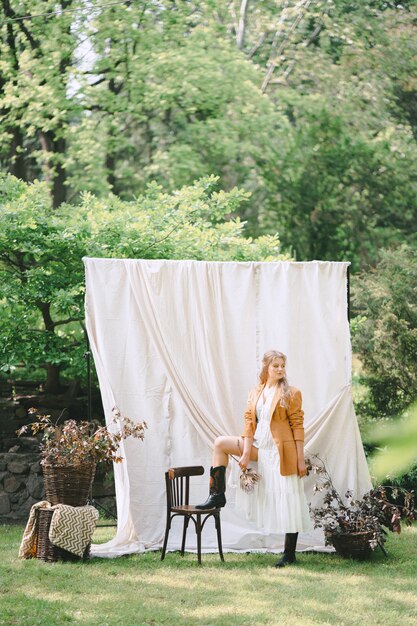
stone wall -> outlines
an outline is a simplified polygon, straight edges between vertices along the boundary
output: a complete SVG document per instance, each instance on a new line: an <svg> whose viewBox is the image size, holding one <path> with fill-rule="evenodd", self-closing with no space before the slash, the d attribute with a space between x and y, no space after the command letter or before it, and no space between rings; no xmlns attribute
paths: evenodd
<svg viewBox="0 0 417 626"><path fill-rule="evenodd" d="M28 452L12 451L5 453L0 453L0 519L3 521L18 521L26 518L33 504L44 498L43 478L42 476L39 455L37 452Z"/></svg>
<svg viewBox="0 0 417 626"><path fill-rule="evenodd" d="M17 383L1 381L0 386L0 523L24 523L27 519L31 506L44 498L43 476L40 464L39 440L31 436L18 438L15 430L30 422L31 418L28 414L28 408L35 407L42 413L50 414L53 419L57 419L65 407L65 418L86 418L86 402L84 397L77 396L73 388L59 396L49 396L42 392L39 384L35 382L21 382ZM115 515L116 510L114 481L103 467L99 467L93 487L93 497L100 511L100 505ZM100 406L92 415L100 418ZM96 402L98 397L97 390L95 394Z"/></svg>
<svg viewBox="0 0 417 626"><path fill-rule="evenodd" d="M40 464L40 457L38 452L26 452L14 449L5 453L0 453L0 523L24 523L27 519L32 505L45 498L42 470ZM104 509L114 516L116 511L114 483L102 469L97 472L97 477L94 482L92 495L97 508L104 514Z"/></svg>

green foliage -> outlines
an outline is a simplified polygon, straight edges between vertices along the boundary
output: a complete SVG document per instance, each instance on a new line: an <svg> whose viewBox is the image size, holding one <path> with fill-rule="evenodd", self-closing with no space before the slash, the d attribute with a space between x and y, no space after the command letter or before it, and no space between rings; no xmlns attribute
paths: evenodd
<svg viewBox="0 0 417 626"><path fill-rule="evenodd" d="M393 486L397 486L405 490L417 492L417 464L415 464L405 472L396 477L392 477L389 469L388 474L390 477L390 482Z"/></svg>
<svg viewBox="0 0 417 626"><path fill-rule="evenodd" d="M83 3L76 0L62 0L59 5L51 0L31 1L28 7L13 1L1 3L0 12L0 120L0 164L10 172L25 180L33 180L39 176L48 182L53 204L55 208L65 200L67 191L66 176L66 155L68 140L72 133L71 125L80 108L80 100L70 94L75 71L72 65L79 39L79 30L73 27L74 13L57 11L60 5L62 9L78 9ZM23 16L47 13L52 12L47 18L19 19Z"/></svg>
<svg viewBox="0 0 417 626"><path fill-rule="evenodd" d="M102 73L109 79L85 88L86 101L95 121L84 124L90 138L88 151L79 152L77 143L77 158L72 158L69 170L72 185L76 190L87 189L83 169L91 165L91 155L106 155L107 173L105 185L125 199L144 190L148 182L155 181L168 192L203 176L218 175L222 188L229 191L239 184L252 192L248 207L265 201L265 171L276 159L276 148L284 144L289 122L259 90L259 73L250 61L246 60L226 37L221 37L204 3L199 3L200 14L194 14L187 2L178 4L174 12L169 3L161 3L159 10L156 6L144 13L133 7L129 13L122 7L114 7L112 12L115 19L109 29L109 11L103 11L93 24L97 31L93 41L97 56L95 66L90 69L92 78ZM132 17L140 14L141 31Z"/></svg>
<svg viewBox="0 0 417 626"><path fill-rule="evenodd" d="M361 266L375 262L378 249L396 242L402 232L411 241L412 226L417 217L417 204L416 197L401 196L398 190L410 188L412 175L411 156L408 163L397 164L391 157L391 148L387 141L371 144L362 137L353 135L346 121L336 112L322 108L324 103L305 99L293 101L293 114L296 131L293 141L293 148L284 156L282 166L283 174L278 181L274 178L269 187L271 194L279 192L279 202L274 209L266 207L260 211L260 222L266 231L277 222L283 245L294 250L297 259L351 260L353 272L359 270Z"/></svg>
<svg viewBox="0 0 417 626"><path fill-rule="evenodd" d="M258 222L250 222L253 228L266 232L273 228L277 229L284 246L292 249L299 260L318 258L333 260L350 260L355 272L377 262L379 249L411 239L417 217L415 162L417 157L416 76L417 49L412 14L404 8L391 9L388 4L343 2L327 2L321 15L312 14L309 28L307 18L301 22L297 33L283 41L284 48L268 88L269 97L291 122L292 129L279 171L272 170L268 190L271 201L260 209Z"/></svg>
<svg viewBox="0 0 417 626"><path fill-rule="evenodd" d="M415 250L405 244L396 249L382 252L380 261L375 268L355 278L352 282L354 307L357 318L353 326L353 348L359 355L364 367L363 380L369 388L369 400L358 407L359 411L364 410L369 412L375 417L383 417L397 414L416 398L417 381L417 255Z"/></svg>
<svg viewBox="0 0 417 626"><path fill-rule="evenodd" d="M23 363L34 368L62 364L69 368L77 359L73 351L79 340L79 332L74 324L83 318L83 270L80 260L85 250L88 231L86 223L77 212L64 205L53 211L47 183L36 182L32 185L26 185L9 176L0 179L0 196L2 200L0 218L0 298L5 305L0 324L4 355L1 369L6 372Z"/></svg>
<svg viewBox="0 0 417 626"><path fill-rule="evenodd" d="M125 200L147 193L148 183L156 182L169 194L199 178L216 174L221 189L228 192L237 187L252 194L234 213L247 222L250 235L278 233L286 249L292 250L298 259L350 259L354 272L376 262L379 249L410 239L410 231L417 218L415 163L417 159L417 54L413 2L355 2L348 0L221 2L214 0L110 3L73 1L31 0L29 7L16 0L0 4L0 166L24 180L46 180L54 208L66 200L78 204L84 191L105 199L110 191ZM10 21L28 11L33 15L56 10L57 14L44 19ZM72 10L59 14L59 6Z"/></svg>
<svg viewBox="0 0 417 626"><path fill-rule="evenodd" d="M85 193L79 210L87 212L92 237L88 247L88 255L93 256L115 256L121 258L152 258L214 260L272 260L278 258L280 244L277 236L267 236L254 240L243 236L244 224L238 219L227 219L248 197L247 193L237 189L226 192L218 190L217 179L210 177L170 194L166 193L155 183L149 184L146 194L131 202L123 201L114 196L105 201ZM284 255L279 258L290 258Z"/></svg>
<svg viewBox="0 0 417 626"><path fill-rule="evenodd" d="M403 417L374 425L366 435L367 441L377 447L377 448L371 459L371 471L377 480L383 480L387 475L391 478L404 476L408 472L413 472L413 467L417 462L417 403L415 403L408 408ZM417 481L414 482L413 489L417 486ZM414 467L414 473L417 468Z"/></svg>
<svg viewBox="0 0 417 626"><path fill-rule="evenodd" d="M2 370L7 373L21 366L48 369L48 388L57 387L59 371L64 371L67 376L80 377L84 369L83 356L84 341L82 334L84 283L83 256L130 258L147 258L223 260L267 260L289 258L280 254L278 237L266 236L256 240L245 238L242 221L227 218L249 197L247 193L237 189L226 192L219 189L216 178L207 178L169 194L154 183L148 187L147 193L130 202L123 201L113 195L101 199L85 192L78 206L63 205L53 210L47 184L38 182L28 185L10 176L0 177L0 195L3 200L0 213L0 298L4 310L0 322L3 353Z"/></svg>

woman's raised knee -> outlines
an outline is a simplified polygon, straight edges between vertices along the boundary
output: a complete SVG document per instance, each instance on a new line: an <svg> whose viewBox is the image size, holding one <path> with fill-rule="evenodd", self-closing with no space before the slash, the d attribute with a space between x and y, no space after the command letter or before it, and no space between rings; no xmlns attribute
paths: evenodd
<svg viewBox="0 0 417 626"><path fill-rule="evenodd" d="M219 449L222 449L224 446L225 440L227 440L227 437L223 436L218 436L215 440L214 442L214 446Z"/></svg>

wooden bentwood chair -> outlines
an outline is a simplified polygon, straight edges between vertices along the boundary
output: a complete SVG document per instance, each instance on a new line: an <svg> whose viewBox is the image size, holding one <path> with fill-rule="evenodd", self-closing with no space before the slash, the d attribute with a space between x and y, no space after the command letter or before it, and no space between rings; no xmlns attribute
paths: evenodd
<svg viewBox="0 0 417 626"><path fill-rule="evenodd" d="M197 538L197 543L198 563L201 564L201 533L206 522L209 517L214 518L217 535L219 555L222 561L224 561L221 536L220 508L216 508L204 510L196 509L195 506L189 504L189 488L191 476L199 476L204 474L204 468L201 466L171 468L165 473L167 504L167 518L164 542L161 557L161 562L165 556L172 519L177 516L181 516L184 518L181 551L181 555L184 555L187 529L189 524L190 519L194 522Z"/></svg>

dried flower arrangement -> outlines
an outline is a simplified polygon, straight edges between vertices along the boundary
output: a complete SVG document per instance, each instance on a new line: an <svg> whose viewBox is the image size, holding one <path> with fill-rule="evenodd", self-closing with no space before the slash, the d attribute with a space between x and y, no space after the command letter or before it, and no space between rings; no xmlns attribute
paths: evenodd
<svg viewBox="0 0 417 626"><path fill-rule="evenodd" d="M324 528L326 545L334 545L337 551L337 539L342 536L363 534L364 539L372 551L379 545L384 552L383 544L385 543L387 534L384 528L397 533L401 532L401 520L405 521L410 526L417 517L414 500L414 493L399 488L380 485L372 489L359 499L354 499L352 492L348 490L345 494L345 501L340 495L333 483L324 463L318 455L311 455L306 461L308 471L313 473L318 477L314 486L314 492L325 492L321 507L310 507L311 513L315 528ZM401 498L404 504L393 504Z"/></svg>
<svg viewBox="0 0 417 626"><path fill-rule="evenodd" d="M39 415L36 409L29 409L30 414L34 414L37 420L24 426L17 431L19 437L30 430L32 434L43 433L42 440L40 445L41 455L41 465L45 466L50 465L61 467L77 467L86 463L113 462L119 463L124 459L118 454L121 440L131 436L139 440L144 440L144 432L147 427L146 421L134 423L130 418L122 417L118 408L114 407L112 411L112 421L110 427L114 424L115 432L95 422L83 421L78 422L72 419L67 420L60 424L52 422L49 415Z"/></svg>
<svg viewBox="0 0 417 626"><path fill-rule="evenodd" d="M255 488L256 483L260 481L262 477L254 468L247 468L242 471L239 478L241 490L249 494L253 492ZM233 455L229 455L236 461L239 465L239 460Z"/></svg>
<svg viewBox="0 0 417 626"><path fill-rule="evenodd" d="M246 468L240 475L240 488L246 493L253 493L256 483L260 481L261 476L255 469L251 468Z"/></svg>

